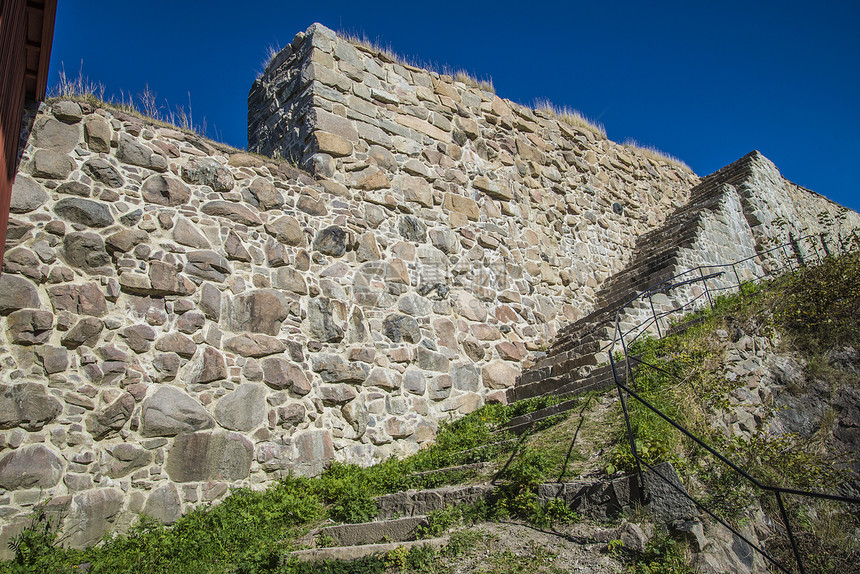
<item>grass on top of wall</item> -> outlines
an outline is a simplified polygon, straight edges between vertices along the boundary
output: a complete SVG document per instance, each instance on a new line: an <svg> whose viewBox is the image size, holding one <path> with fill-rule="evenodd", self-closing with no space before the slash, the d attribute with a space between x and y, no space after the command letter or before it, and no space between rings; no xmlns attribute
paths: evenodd
<svg viewBox="0 0 860 574"><path fill-rule="evenodd" d="M370 39L366 36L342 31L338 31L338 36L369 53L377 56L385 62L394 63L415 68L420 68L439 75L446 75L451 77L452 81L459 82L471 87L495 94L495 89L491 78L481 79L463 69L455 69L447 65L438 66L431 63L404 56L395 52L391 47Z"/></svg>
<svg viewBox="0 0 860 574"><path fill-rule="evenodd" d="M63 66L59 72L57 84L51 87L48 93L49 99L75 99L99 107L106 105L161 126L177 129L209 138L207 134L208 127L205 116L201 122L194 121L190 91L188 95L188 106L173 106L165 99L159 101L157 93L146 84L143 91L135 96L130 92L126 93L122 89L119 96L106 96L104 83L89 80L82 72L83 62L76 77L67 74Z"/></svg>
<svg viewBox="0 0 860 574"><path fill-rule="evenodd" d="M291 161L284 158L267 156L244 149L237 148L217 140L218 135L217 128L214 140L207 132L208 128L205 117L201 123L194 122L190 96L187 110L182 106L171 107L166 99L159 103L155 92L147 85L137 96L121 91L119 97L106 95L104 83L90 81L80 69L76 77L68 76L62 68L57 83L48 90L47 101L48 105L60 100L69 100L90 105L94 108L104 108L132 116L151 126L176 130L194 136L204 138L216 149L227 154L243 153L257 157L265 161L281 165L287 165L304 173L306 172Z"/></svg>
<svg viewBox="0 0 860 574"><path fill-rule="evenodd" d="M651 160L657 163L665 163L692 172L690 166L678 158L662 151L653 146L640 144L634 139L628 138L621 144L626 148L631 149Z"/></svg>
<svg viewBox="0 0 860 574"><path fill-rule="evenodd" d="M563 122L573 127L584 129L604 139L608 139L604 126L598 122L591 120L577 110L566 106L559 107L548 100L542 99L535 100L534 110L541 111L549 114L554 117L559 121Z"/></svg>

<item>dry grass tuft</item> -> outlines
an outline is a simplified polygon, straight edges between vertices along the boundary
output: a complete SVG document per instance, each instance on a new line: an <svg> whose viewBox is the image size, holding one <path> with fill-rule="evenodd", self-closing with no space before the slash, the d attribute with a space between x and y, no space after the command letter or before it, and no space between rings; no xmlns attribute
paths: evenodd
<svg viewBox="0 0 860 574"><path fill-rule="evenodd" d="M339 37L372 54L380 57L383 61L403 65L409 65L421 67L409 59L397 53L388 45L383 45L378 41L372 40L363 34L360 35L344 31L336 31Z"/></svg>
<svg viewBox="0 0 860 574"><path fill-rule="evenodd" d="M175 129L207 138L228 148L236 149L216 141L221 138L218 129L214 128L214 136L209 136L205 116L201 122L195 122L191 106L191 92L188 92L188 106L171 106L166 98L158 99L158 93L154 91L146 84L143 90L135 96L130 92L120 91L119 98L115 95L106 96L104 83L93 82L83 74L83 60L76 76L69 76L66 72L65 67L61 62L58 82L48 90L48 100L68 99L86 103L94 107L109 107L128 114L156 126Z"/></svg>
<svg viewBox="0 0 860 574"><path fill-rule="evenodd" d="M607 135L603 125L589 119L580 112L566 106L562 107L558 107L548 100L542 99L535 100L534 110L538 111L542 111L554 116L557 120L565 123L573 127L584 129L593 133L607 140Z"/></svg>
<svg viewBox="0 0 860 574"><path fill-rule="evenodd" d="M452 74L455 81L460 82L466 85L485 91L495 94L495 90L491 78L483 79L479 79L472 75L468 72L461 69Z"/></svg>
<svg viewBox="0 0 860 574"><path fill-rule="evenodd" d="M421 61L398 54L389 46L382 45L377 41L370 40L367 36L350 33L342 31L337 31L338 36L369 53L377 56L384 61L421 69L441 75L450 75L453 80L484 91L495 93L495 89L491 78L479 79L465 70L461 69L455 70L446 65L440 67L428 62Z"/></svg>
<svg viewBox="0 0 860 574"><path fill-rule="evenodd" d="M621 144L626 148L635 150L649 159L658 163L666 163L685 170L692 172L690 166L678 158L662 151L652 146L639 144L636 140L628 138Z"/></svg>
<svg viewBox="0 0 860 574"><path fill-rule="evenodd" d="M283 49L277 42L273 44L269 44L266 48L263 60L261 61L259 70L255 78L260 79L266 71L269 66Z"/></svg>
<svg viewBox="0 0 860 574"><path fill-rule="evenodd" d="M160 126L174 128L208 138L207 131L207 123L205 118L199 123L194 123L190 91L188 95L188 107L178 106L172 107L166 99L158 100L157 93L146 84L144 90L135 96L121 90L118 98L114 95L105 97L105 87L103 83L90 81L82 72L83 61L76 76L68 76L62 63L57 84L48 91L49 99L71 99L87 103L95 107L108 106Z"/></svg>

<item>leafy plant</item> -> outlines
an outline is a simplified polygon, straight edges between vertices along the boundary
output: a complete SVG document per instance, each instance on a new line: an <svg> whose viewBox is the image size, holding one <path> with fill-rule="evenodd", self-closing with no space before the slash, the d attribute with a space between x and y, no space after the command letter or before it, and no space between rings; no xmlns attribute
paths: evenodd
<svg viewBox="0 0 860 574"><path fill-rule="evenodd" d="M650 540L644 551L640 553L626 548L621 540L612 540L608 545L608 552L617 559L625 562L628 574L691 574L695 573L687 564L677 542L669 537L661 536Z"/></svg>
<svg viewBox="0 0 860 574"><path fill-rule="evenodd" d="M58 538L58 528L62 518L57 514L47 512L45 503L36 506L31 513L30 522L22 531L9 542L9 547L14 553L13 563L15 567L12 571L19 572L35 571L49 560L57 544Z"/></svg>

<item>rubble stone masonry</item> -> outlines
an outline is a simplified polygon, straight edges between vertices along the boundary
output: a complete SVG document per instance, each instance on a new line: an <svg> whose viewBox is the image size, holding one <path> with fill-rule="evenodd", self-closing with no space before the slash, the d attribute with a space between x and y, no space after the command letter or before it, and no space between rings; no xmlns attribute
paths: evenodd
<svg viewBox="0 0 860 574"><path fill-rule="evenodd" d="M35 116L13 192L0 299L0 554L40 499L64 515L68 545L93 545L107 530L127 528L140 512L170 523L196 505L220 500L234 487L262 488L288 473L317 475L330 460L365 464L412 453L433 439L439 423L505 397L528 360L548 346L559 329L593 310L597 289L630 261L637 238L660 227L672 212L684 206L699 178L692 173L473 86L395 61L314 24L278 55L254 84L249 97L249 149L301 165L229 149L205 139L113 110L63 99L43 106ZM767 228L774 205L758 204L758 224ZM808 191L808 200L833 205ZM745 212L734 203L726 214Z"/></svg>

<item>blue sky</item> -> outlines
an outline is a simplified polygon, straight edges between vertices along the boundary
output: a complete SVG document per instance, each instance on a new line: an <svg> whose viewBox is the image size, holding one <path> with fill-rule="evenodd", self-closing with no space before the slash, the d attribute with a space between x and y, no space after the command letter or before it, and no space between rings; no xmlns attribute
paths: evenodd
<svg viewBox="0 0 860 574"><path fill-rule="evenodd" d="M619 142L631 138L679 157L704 176L756 148L776 163L786 178L860 211L860 196L856 182L860 153L860 2L731 1L573 2L420 2L354 1L266 2L180 1L116 2L59 0L49 86L55 83L61 66L69 76L82 75L105 86L105 96L137 95L148 85L164 108L190 107L195 124L206 120L208 135L242 149L246 146L246 97L270 46L283 46L313 22L373 39L411 60L466 70L480 78L491 78L498 95L527 105L543 97L560 106L569 106L604 124L610 138Z"/></svg>

